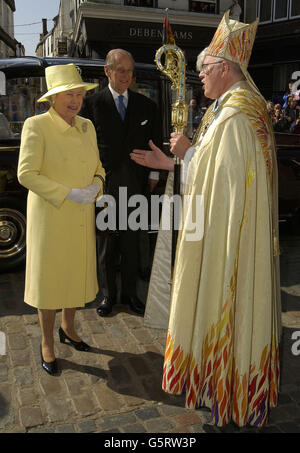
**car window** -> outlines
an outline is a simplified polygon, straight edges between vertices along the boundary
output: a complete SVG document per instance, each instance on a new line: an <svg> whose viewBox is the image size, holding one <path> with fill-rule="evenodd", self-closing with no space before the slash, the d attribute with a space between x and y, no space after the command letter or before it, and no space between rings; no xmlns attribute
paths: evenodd
<svg viewBox="0 0 300 453"><path fill-rule="evenodd" d="M151 80L153 81L141 82L136 82L131 88L135 91L148 97L154 101L158 106L159 104L159 86L157 81Z"/></svg>
<svg viewBox="0 0 300 453"><path fill-rule="evenodd" d="M0 112L6 119L6 125L8 125L10 132L14 136L21 134L22 127L25 119L36 114L42 113L48 109L48 106L36 103L37 99L41 96L44 91L44 82L43 78L37 77L32 77L26 78L7 79L6 84L6 95L0 97ZM3 128L0 131L0 137L3 138Z"/></svg>
<svg viewBox="0 0 300 453"><path fill-rule="evenodd" d="M28 78L23 78L7 79L6 84L6 96L0 96L0 138L4 139L6 138L19 136L21 132L23 124L26 118L46 112L49 108L49 103L45 102L39 103L37 101L47 90L44 77L30 77ZM89 79L84 81L86 81L99 83L99 80L93 79Z"/></svg>
<svg viewBox="0 0 300 453"><path fill-rule="evenodd" d="M46 112L50 106L47 102L39 103L37 101L47 90L44 77L28 77L19 78L6 78L6 95L0 95L0 112L2 115L0 130L0 138L16 137L20 136L23 124L26 118ZM159 72L138 69L136 73L136 78L131 88L155 101L161 114L170 114L170 109L162 101L163 97L160 76ZM95 69L91 72L90 68L84 67L82 71L82 77L85 82L94 82L99 83L99 87L95 90L87 92L87 96L91 95L95 92L105 87L108 82L101 68L97 70L97 79ZM197 125L202 117L194 114L191 107L189 107L188 125L186 129L186 134L191 138ZM189 104L192 98L197 95L200 100L199 91L199 83L187 83L186 88L186 102ZM169 97L174 103L177 95L173 92ZM166 137L170 134L166 131Z"/></svg>

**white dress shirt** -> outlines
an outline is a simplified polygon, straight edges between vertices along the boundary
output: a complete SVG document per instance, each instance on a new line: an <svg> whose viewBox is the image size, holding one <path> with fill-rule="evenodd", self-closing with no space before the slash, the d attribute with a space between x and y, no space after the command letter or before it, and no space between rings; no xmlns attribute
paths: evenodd
<svg viewBox="0 0 300 453"><path fill-rule="evenodd" d="M118 93L112 88L110 84L109 83L108 87L111 92L116 105L118 111L118 98L120 95L120 93ZM127 109L128 103L128 90L126 90L123 94L122 92L123 98L123 102L126 109Z"/></svg>
<svg viewBox="0 0 300 453"><path fill-rule="evenodd" d="M120 95L120 93L118 93L112 88L110 84L109 83L108 87L112 95L116 105L117 111L118 109L118 99ZM159 180L159 172L157 171L151 171L149 174L149 175L148 179ZM123 102L126 109L127 109L128 103L128 90L126 90L126 91L122 93L123 97Z"/></svg>

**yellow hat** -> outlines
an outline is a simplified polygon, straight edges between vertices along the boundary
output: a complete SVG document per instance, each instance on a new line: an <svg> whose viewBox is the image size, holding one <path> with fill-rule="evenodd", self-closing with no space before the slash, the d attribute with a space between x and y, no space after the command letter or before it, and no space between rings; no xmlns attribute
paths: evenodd
<svg viewBox="0 0 300 453"><path fill-rule="evenodd" d="M224 15L205 54L208 55L226 59L239 64L240 67L246 78L255 89L258 90L247 70L248 65L250 58L259 20L257 18L253 23L249 24L243 23L229 18L230 10L228 10Z"/></svg>
<svg viewBox="0 0 300 453"><path fill-rule="evenodd" d="M45 68L45 74L48 92L39 98L37 102L41 102L48 101L50 96L66 91L82 87L83 88L88 91L97 87L98 83L84 83L78 70L74 64L68 64L66 65L56 65Z"/></svg>

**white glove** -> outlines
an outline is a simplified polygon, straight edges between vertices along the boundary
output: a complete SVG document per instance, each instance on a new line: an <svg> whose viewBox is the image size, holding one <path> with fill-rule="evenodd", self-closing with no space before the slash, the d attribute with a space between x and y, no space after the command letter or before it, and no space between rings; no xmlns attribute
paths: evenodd
<svg viewBox="0 0 300 453"><path fill-rule="evenodd" d="M97 184L93 184L85 188L81 189L75 188L70 190L66 198L67 199L76 203L83 204L83 205L88 204L95 202L95 198L99 191L101 187Z"/></svg>
<svg viewBox="0 0 300 453"><path fill-rule="evenodd" d="M92 184L86 187L84 190L89 191L89 192L93 198L94 199L95 199L100 190L100 185L97 183L93 184Z"/></svg>

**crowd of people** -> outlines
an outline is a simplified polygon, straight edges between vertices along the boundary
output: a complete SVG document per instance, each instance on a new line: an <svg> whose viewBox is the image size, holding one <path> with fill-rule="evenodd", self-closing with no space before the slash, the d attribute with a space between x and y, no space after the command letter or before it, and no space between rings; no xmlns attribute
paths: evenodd
<svg viewBox="0 0 300 453"><path fill-rule="evenodd" d="M300 102L299 95L293 92L291 86L293 82L289 82L289 90L283 95L281 103L275 103L269 99L267 102L267 108L272 120L273 128L275 132L290 133L300 134ZM188 137L193 137L210 103L210 100L202 98L200 103L194 96L189 103L189 122L188 120L189 127L187 133Z"/></svg>
<svg viewBox="0 0 300 453"><path fill-rule="evenodd" d="M292 93L288 93L290 94L283 97L283 102L274 104L272 101L268 101L267 105L268 111L272 119L273 128L275 132L288 132L293 133L300 134L300 102Z"/></svg>

